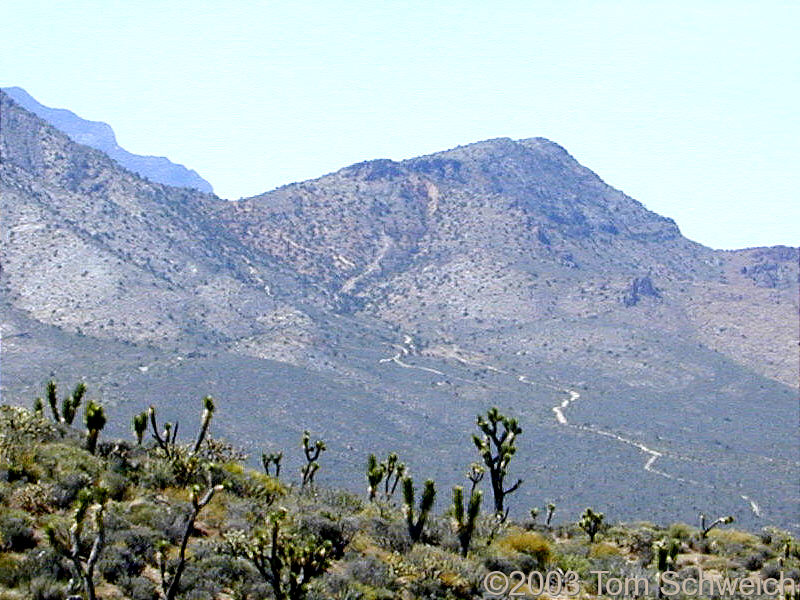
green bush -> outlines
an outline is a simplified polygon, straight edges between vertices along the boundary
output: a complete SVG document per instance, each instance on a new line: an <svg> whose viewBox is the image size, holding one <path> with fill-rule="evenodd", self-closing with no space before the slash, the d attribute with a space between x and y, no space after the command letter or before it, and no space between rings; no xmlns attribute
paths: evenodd
<svg viewBox="0 0 800 600"><path fill-rule="evenodd" d="M40 577L30 582L30 600L63 600L66 596L66 588L62 585L46 577Z"/></svg>
<svg viewBox="0 0 800 600"><path fill-rule="evenodd" d="M544 536L536 532L522 531L524 532L511 533L498 540L497 545L500 549L508 550L528 555L534 559L540 569L544 567L549 559L551 554L550 544Z"/></svg>
<svg viewBox="0 0 800 600"><path fill-rule="evenodd" d="M137 555L127 547L114 544L105 548L97 564L97 568L105 580L111 583L116 583L126 576L137 576L141 574L145 566L145 562L142 557Z"/></svg>
<svg viewBox="0 0 800 600"><path fill-rule="evenodd" d="M146 578L141 576L124 578L120 581L119 586L123 593L131 600L158 600L159 594L156 586L153 582Z"/></svg>
<svg viewBox="0 0 800 600"><path fill-rule="evenodd" d="M29 519L26 514L15 511L0 517L0 548L6 551L17 552L21 552L35 547L37 543L34 532Z"/></svg>
<svg viewBox="0 0 800 600"><path fill-rule="evenodd" d="M4 586L10 588L16 587L20 581L21 571L18 560L13 556L4 553L0 553L0 587Z"/></svg>

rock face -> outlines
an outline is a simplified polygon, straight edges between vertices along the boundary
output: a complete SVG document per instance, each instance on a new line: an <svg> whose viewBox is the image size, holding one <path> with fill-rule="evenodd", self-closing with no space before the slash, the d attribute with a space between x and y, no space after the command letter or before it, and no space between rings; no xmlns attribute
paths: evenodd
<svg viewBox="0 0 800 600"><path fill-rule="evenodd" d="M143 180L99 151L77 143L0 92L0 208L3 396L27 402L50 374L68 381L85 377L120 414L122 423L148 403L173 399L171 419L181 417L183 402L207 393L226 400L217 426L252 451L293 447L304 427L317 431L332 443L330 474L355 482L368 452L397 450L423 473L452 486L469 460L453 448L467 448L474 415L492 405L519 416L527 435L520 438L521 478L546 483L547 495L567 511L602 505L623 517L694 521L697 511L711 505L744 521L755 518L741 490L776 521L791 526L796 498L796 447L797 249L780 247L718 252L683 238L675 223L611 187L555 143L542 139L485 141L406 161L374 160L238 202ZM541 490L521 490L520 503L540 503ZM665 501L662 483L681 487ZM419 443L435 427L435 445ZM654 468L644 449L661 453ZM680 480L713 483L683 487Z"/></svg>
<svg viewBox="0 0 800 600"><path fill-rule="evenodd" d="M112 128L107 123L85 120L68 110L48 108L39 103L23 89L18 87L2 88L16 103L38 116L69 136L73 141L102 151L127 169L151 181L177 187L186 187L209 193L213 192L212 186L193 170L188 169L182 165L173 163L164 157L134 155L118 145Z"/></svg>

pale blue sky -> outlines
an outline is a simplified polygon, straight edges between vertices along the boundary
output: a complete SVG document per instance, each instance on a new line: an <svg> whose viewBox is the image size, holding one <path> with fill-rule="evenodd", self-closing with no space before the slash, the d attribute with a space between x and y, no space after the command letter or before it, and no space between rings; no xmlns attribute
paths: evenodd
<svg viewBox="0 0 800 600"><path fill-rule="evenodd" d="M163 155L197 170L226 199L253 195L285 183L315 177L354 162L379 157L402 159L492 137L547 137L560 144L609 183L643 202L648 208L675 219L686 236L716 248L779 244L798 245L800 172L798 157L800 89L800 2L465 2L241 2L97 1L45 2L5 0L0 9L0 86L20 85L46 106L69 108L83 117L111 123L122 146L135 153Z"/></svg>

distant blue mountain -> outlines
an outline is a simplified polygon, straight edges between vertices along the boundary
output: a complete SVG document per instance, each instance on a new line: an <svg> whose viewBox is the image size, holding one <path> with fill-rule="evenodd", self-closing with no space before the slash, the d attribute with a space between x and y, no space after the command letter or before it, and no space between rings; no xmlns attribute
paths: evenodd
<svg viewBox="0 0 800 600"><path fill-rule="evenodd" d="M19 105L38 116L66 134L74 141L102 151L126 168L152 181L172 186L192 188L209 193L213 193L213 187L195 171L170 161L164 157L134 155L118 145L113 129L107 123L85 120L67 109L54 109L41 104L23 89L18 87L1 88Z"/></svg>

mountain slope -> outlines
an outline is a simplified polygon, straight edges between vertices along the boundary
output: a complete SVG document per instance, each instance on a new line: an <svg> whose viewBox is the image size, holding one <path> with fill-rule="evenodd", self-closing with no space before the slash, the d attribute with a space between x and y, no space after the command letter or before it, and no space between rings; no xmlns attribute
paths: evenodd
<svg viewBox="0 0 800 600"><path fill-rule="evenodd" d="M664 334L695 338L770 377L791 385L796 384L796 365L792 354L797 332L781 325L793 321L798 307L792 284L797 281L797 252L787 248L770 251L716 252L683 238L674 222L646 210L641 204L610 187L554 143L541 139L514 141L501 138L398 163L384 160L359 164L310 182L290 185L254 198L222 206L220 216L246 245L269 254L314 278L341 307L369 312L436 343L452 342L466 334L483 336L512 327L555 328L544 339L559 352L579 333L572 328L590 320L619 329L633 327L648 337ZM519 341L503 353L540 355L542 359L554 360L553 352ZM741 331L734 344L713 332L734 326ZM594 349L603 353L619 351L619 343L610 339L591 342L610 347ZM773 318L765 324L757 313L766 309Z"/></svg>
<svg viewBox="0 0 800 600"><path fill-rule="evenodd" d="M545 140L493 140L403 162L371 161L237 203L145 181L97 151L75 143L0 92L0 213L2 220L2 398L28 404L50 375L66 383L85 377L122 422L154 401L163 404L166 419L196 419L189 401L209 392L225 404L218 431L253 452L292 448L305 427L324 436L333 452L322 477L339 484L360 480L366 454L399 451L420 477L432 476L445 487L459 482L472 457L469 436L474 415L495 404L521 419L520 453L534 458L513 468L526 481L512 511L553 499L564 512L596 506L617 517L693 520L699 510L730 512L750 527L769 522L796 527L797 481L796 328L797 249L782 248L716 252L683 238L675 224L607 185L558 146ZM287 472L295 471L300 458L287 451Z"/></svg>
<svg viewBox="0 0 800 600"><path fill-rule="evenodd" d="M134 155L118 145L112 128L107 123L85 120L69 110L52 108L42 105L23 89L18 87L8 87L1 89L18 104L38 116L69 136L74 141L102 151L127 169L155 182L178 187L192 188L202 192L212 193L212 186L194 171L179 164L173 163L164 157Z"/></svg>

